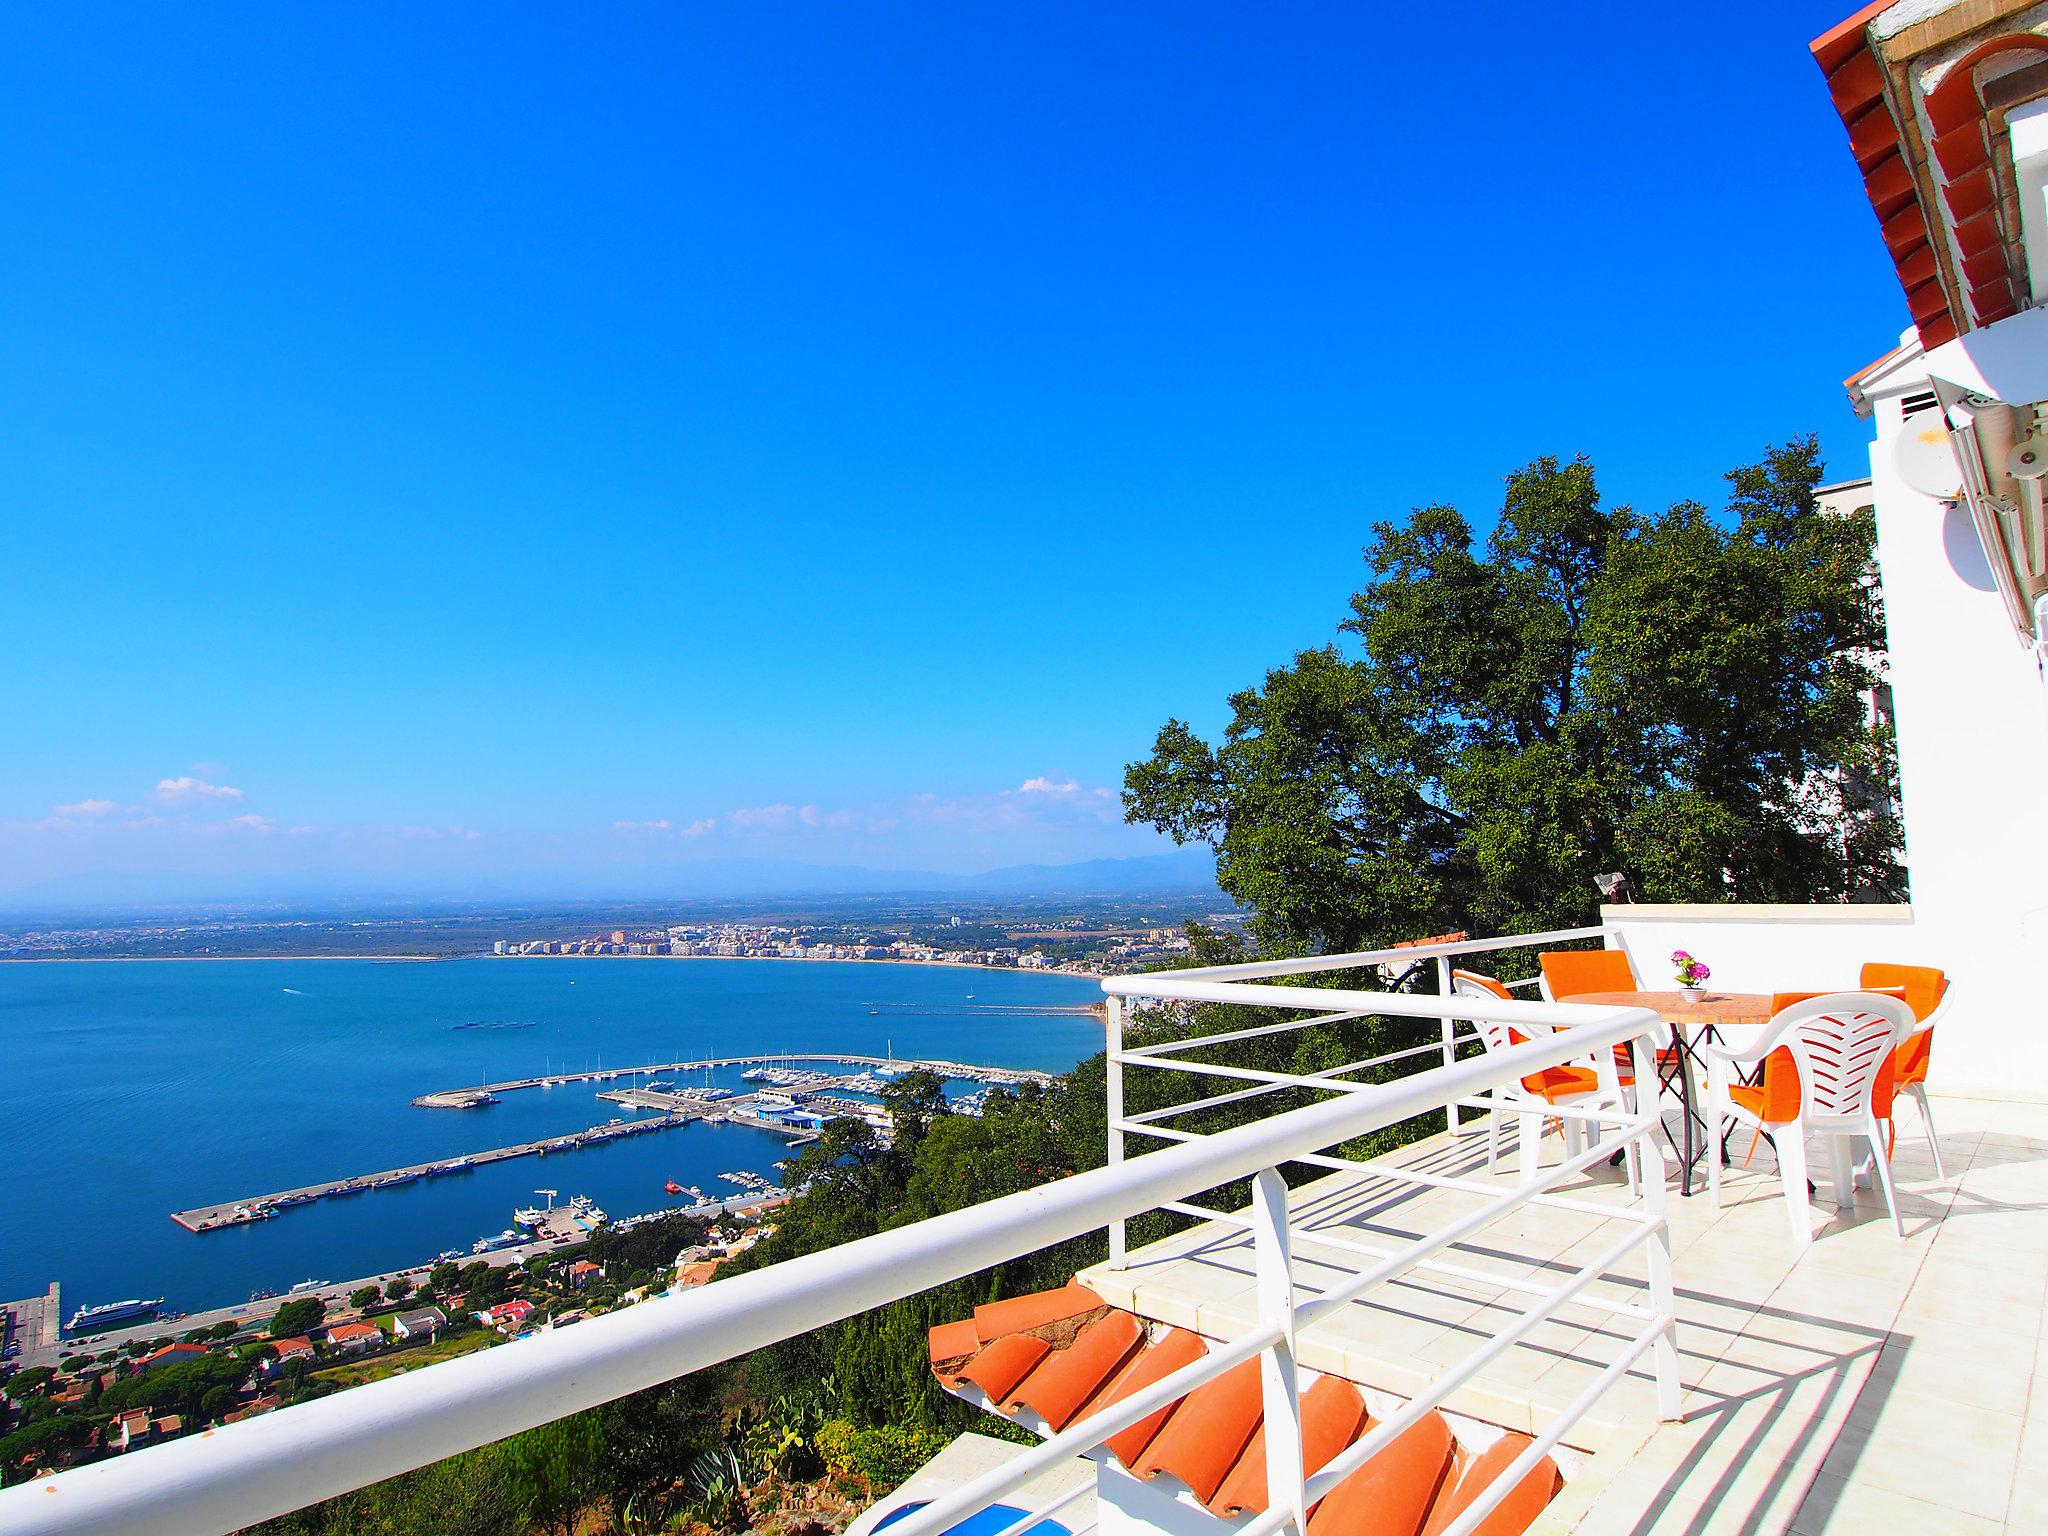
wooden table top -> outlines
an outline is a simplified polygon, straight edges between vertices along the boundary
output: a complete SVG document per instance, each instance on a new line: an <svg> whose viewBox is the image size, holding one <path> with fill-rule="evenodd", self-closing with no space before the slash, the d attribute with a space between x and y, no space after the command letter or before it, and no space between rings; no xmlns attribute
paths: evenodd
<svg viewBox="0 0 2048 1536"><path fill-rule="evenodd" d="M1561 1001L1594 1005L1642 1007L1657 1013L1666 1023L1699 1027L1761 1026L1773 1018L1773 994L1719 992L1709 988L1698 1001L1689 1001L1678 990L1629 992L1623 991L1575 994Z"/></svg>
<svg viewBox="0 0 2048 1536"><path fill-rule="evenodd" d="M1696 1027L1750 1027L1766 1025L1773 1017L1774 994L1720 992L1708 988L1697 1002L1688 1000L1678 990L1629 992L1623 991L1576 994L1562 1001L1599 1005L1643 1007L1653 1011L1669 1024ZM1902 989L1896 987L1856 988L1892 996L1902 995Z"/></svg>

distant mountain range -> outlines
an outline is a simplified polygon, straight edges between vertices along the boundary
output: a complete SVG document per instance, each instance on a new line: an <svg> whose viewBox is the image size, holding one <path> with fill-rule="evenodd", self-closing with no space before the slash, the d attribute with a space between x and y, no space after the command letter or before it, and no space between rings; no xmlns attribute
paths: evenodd
<svg viewBox="0 0 2048 1536"><path fill-rule="evenodd" d="M13 917L130 914L184 906L241 903L333 905L368 901L462 903L674 899L730 899L775 897L938 894L1036 897L1214 893L1219 902L1225 900L1215 886L1213 857L1206 848L1186 848L1163 854L1062 864L1021 864L970 874L809 864L793 861L712 858L598 876L498 875L461 882L395 880L387 875L348 870L312 870L284 876L206 876L183 871L90 871L0 892L0 911Z"/></svg>

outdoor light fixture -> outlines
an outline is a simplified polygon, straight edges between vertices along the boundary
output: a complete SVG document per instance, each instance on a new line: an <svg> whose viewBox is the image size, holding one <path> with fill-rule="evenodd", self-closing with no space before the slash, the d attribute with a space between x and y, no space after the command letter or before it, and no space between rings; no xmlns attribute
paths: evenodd
<svg viewBox="0 0 2048 1536"><path fill-rule="evenodd" d="M1633 898L1629 880L1623 872L1597 873L1593 879L1603 899L1609 902L1632 902Z"/></svg>

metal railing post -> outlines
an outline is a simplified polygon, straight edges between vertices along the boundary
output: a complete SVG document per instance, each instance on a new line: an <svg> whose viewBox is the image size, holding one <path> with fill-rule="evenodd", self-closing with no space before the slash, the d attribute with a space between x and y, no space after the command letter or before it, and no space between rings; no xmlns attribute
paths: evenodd
<svg viewBox="0 0 2048 1536"><path fill-rule="evenodd" d="M1261 1323L1282 1329L1281 1337L1261 1355L1268 1510L1288 1512L1290 1528L1299 1536L1306 1530L1306 1506L1299 1385L1294 1350L1295 1328L1287 1188L1277 1168L1265 1168L1254 1176L1252 1218L1258 1313Z"/></svg>
<svg viewBox="0 0 2048 1536"><path fill-rule="evenodd" d="M1443 1061L1446 1066L1452 1065L1456 1058L1455 1035L1455 1021L1447 1014L1440 1022ZM1450 958L1440 953L1435 960L1439 996L1447 998L1452 994ZM1461 1130L1460 1109L1455 1101L1446 1106L1448 1132L1458 1134Z"/></svg>
<svg viewBox="0 0 2048 1536"><path fill-rule="evenodd" d="M1106 1063L1105 1094L1108 1125L1106 1160L1108 1166L1115 1167L1124 1161L1125 1139L1122 1124L1124 1117L1123 1071L1123 998L1111 995L1106 1000L1105 1020L1106 1038ZM1127 1251L1127 1222L1119 1216L1107 1227L1108 1259L1111 1268L1120 1269L1125 1266Z"/></svg>
<svg viewBox="0 0 2048 1536"><path fill-rule="evenodd" d="M1645 1245L1652 1312L1667 1323L1652 1349L1660 1418L1671 1422L1682 1419L1682 1386L1677 1340L1665 1160L1658 1138L1661 1127L1661 1099L1652 1085L1657 1084L1657 1041L1641 1034L1631 1043L1643 1128L1635 1141L1636 1163L1645 1215L1656 1227Z"/></svg>

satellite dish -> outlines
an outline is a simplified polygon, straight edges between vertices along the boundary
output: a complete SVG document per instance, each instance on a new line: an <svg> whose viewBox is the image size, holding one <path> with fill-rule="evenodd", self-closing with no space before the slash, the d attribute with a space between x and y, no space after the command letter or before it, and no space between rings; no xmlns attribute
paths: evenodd
<svg viewBox="0 0 2048 1536"><path fill-rule="evenodd" d="M2006 472L2016 480L2038 480L2048 475L2048 438L2034 436L2021 441L2007 455Z"/></svg>
<svg viewBox="0 0 2048 1536"><path fill-rule="evenodd" d="M1961 494L1961 479L1942 412L1928 411L1908 416L1893 449L1894 465L1908 486L1921 494L1945 500L1956 500Z"/></svg>

